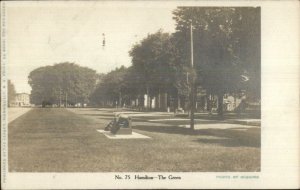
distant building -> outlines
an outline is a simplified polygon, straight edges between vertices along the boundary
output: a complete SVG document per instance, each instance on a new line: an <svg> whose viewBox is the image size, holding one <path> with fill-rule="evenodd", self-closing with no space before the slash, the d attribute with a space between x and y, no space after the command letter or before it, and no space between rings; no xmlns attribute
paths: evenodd
<svg viewBox="0 0 300 190"><path fill-rule="evenodd" d="M24 93L17 93L14 100L11 104L11 106L20 106L18 107L25 106L30 106L30 94Z"/></svg>

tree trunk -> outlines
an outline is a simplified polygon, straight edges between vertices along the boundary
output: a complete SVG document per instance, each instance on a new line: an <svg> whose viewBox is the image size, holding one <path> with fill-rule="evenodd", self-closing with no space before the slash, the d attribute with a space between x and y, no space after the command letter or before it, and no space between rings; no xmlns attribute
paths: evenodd
<svg viewBox="0 0 300 190"><path fill-rule="evenodd" d="M146 110L148 110L150 106L149 105L149 98L150 100L149 92L149 88L147 85L146 90L146 95L147 93L146 99L147 97L146 104Z"/></svg>
<svg viewBox="0 0 300 190"><path fill-rule="evenodd" d="M160 111L161 107L161 94L160 89L159 87L158 98L158 108Z"/></svg>
<svg viewBox="0 0 300 190"><path fill-rule="evenodd" d="M236 111L237 105L237 100L236 93L234 93L234 106L233 110Z"/></svg>
<svg viewBox="0 0 300 190"><path fill-rule="evenodd" d="M192 78L191 88L190 97L190 113L189 111L190 119L190 129L193 130L194 130L194 114L196 110L195 111L196 107L196 102L197 92L197 88L195 82L195 78Z"/></svg>
<svg viewBox="0 0 300 190"><path fill-rule="evenodd" d="M180 109L181 108L181 104L180 97L181 96L177 95L177 109Z"/></svg>
<svg viewBox="0 0 300 190"><path fill-rule="evenodd" d="M223 117L223 98L224 94L218 94L218 115L221 117Z"/></svg>
<svg viewBox="0 0 300 190"><path fill-rule="evenodd" d="M197 97L198 91L198 89L195 83L194 85L194 95L193 93L194 99L194 103L195 107L194 108L194 112L197 112L198 108L198 100L197 102L198 98L197 99L198 95Z"/></svg>
<svg viewBox="0 0 300 190"><path fill-rule="evenodd" d="M144 96L143 95L139 95L138 102L139 112L144 106Z"/></svg>
<svg viewBox="0 0 300 190"><path fill-rule="evenodd" d="M119 93L119 107L122 108L122 95L120 90Z"/></svg>

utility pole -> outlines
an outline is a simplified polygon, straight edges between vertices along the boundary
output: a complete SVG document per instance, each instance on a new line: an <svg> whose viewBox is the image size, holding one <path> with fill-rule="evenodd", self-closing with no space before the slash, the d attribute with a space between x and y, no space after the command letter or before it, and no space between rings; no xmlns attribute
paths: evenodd
<svg viewBox="0 0 300 190"><path fill-rule="evenodd" d="M193 130L194 130L194 109L195 99L194 90L195 92L194 86L195 78L194 74L192 73L191 76L191 86L190 103L190 129ZM194 61L193 58L193 30L192 19L190 24L191 38L191 69L192 71L193 72L194 63L192 62Z"/></svg>
<svg viewBox="0 0 300 190"><path fill-rule="evenodd" d="M122 97L121 88L119 91L119 107L122 108Z"/></svg>

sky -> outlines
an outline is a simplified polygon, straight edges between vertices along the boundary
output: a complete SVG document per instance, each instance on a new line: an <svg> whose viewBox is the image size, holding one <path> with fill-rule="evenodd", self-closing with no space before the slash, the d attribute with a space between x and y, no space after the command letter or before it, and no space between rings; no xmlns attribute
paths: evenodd
<svg viewBox="0 0 300 190"><path fill-rule="evenodd" d="M7 67L8 71L8 78L14 83L17 93L25 92L30 93L31 89L28 83L28 76L31 71L39 67L64 62L71 62L94 69L99 73L106 73L122 65L127 66L131 66L131 59L128 53L133 45L138 42L149 34L154 33L161 29L165 32L171 33L175 31L175 22L172 18L172 11L177 7L161 3L147 2L137 2L131 1L124 3L120 2L94 1L83 2L79 1L43 2L39 1L33 2L28 2L16 2L8 4L6 9L7 15L7 31L8 63ZM105 47L102 46L103 32L105 35Z"/></svg>

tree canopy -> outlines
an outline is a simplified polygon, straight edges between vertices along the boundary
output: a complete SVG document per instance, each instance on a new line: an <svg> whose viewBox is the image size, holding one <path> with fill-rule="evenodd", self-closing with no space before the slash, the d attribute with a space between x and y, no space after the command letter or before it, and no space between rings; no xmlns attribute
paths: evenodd
<svg viewBox="0 0 300 190"><path fill-rule="evenodd" d="M112 102L119 101L120 95L120 93L124 92L125 88L124 78L126 74L127 70L124 66L121 67L116 69L102 76L96 87L94 92L92 93L90 97L91 101L95 103L100 105L104 102Z"/></svg>
<svg viewBox="0 0 300 190"><path fill-rule="evenodd" d="M33 103L38 104L44 102L57 103L62 94L68 95L68 103L85 102L91 101L96 104L101 104L105 102L121 105L132 100L139 98L139 103L143 103L144 94L148 94L149 100L161 93L168 93L180 97L188 97L191 87L190 82L195 80L195 86L206 90L206 94L219 96L219 108L222 112L223 98L225 93L237 94L242 90L247 92L248 97L260 99L260 9L245 7L178 7L173 12L173 18L176 24L176 31L171 34L159 30L155 33L150 34L132 47L129 54L132 59L132 65L127 68L123 66L106 74L96 75L96 71L70 63L64 63L39 68L31 72L29 76L29 82L32 87L31 99ZM191 25L193 33L193 52L194 68L191 67Z"/></svg>
<svg viewBox="0 0 300 190"><path fill-rule="evenodd" d="M15 86L14 85L11 81L12 80L8 80L8 84L7 82L8 86L8 106L10 106L10 104L14 101L16 94Z"/></svg>
<svg viewBox="0 0 300 190"><path fill-rule="evenodd" d="M177 95L187 97L190 90L190 82L192 78L196 78L196 86L206 90L207 94L217 95L221 101L224 93L238 93L242 90L246 90L248 94L256 98L260 98L260 8L208 7L179 7L173 11L173 18L176 23L176 30L174 34L165 33L161 30L148 36L133 46L129 53L132 59L132 65L128 68L121 67L107 74L99 84L93 96L102 99L121 102L121 99L140 98L145 94L151 97L157 96L159 92L176 92ZM194 68L191 68L191 23L193 27ZM222 111L222 100L219 105ZM139 102L143 102L142 98Z"/></svg>
<svg viewBox="0 0 300 190"><path fill-rule="evenodd" d="M216 94L221 94L235 92L240 89L241 77L242 74L250 75L251 81L256 80L260 75L260 52L259 33L260 27L259 20L259 8L236 8L196 7L179 7L173 12L176 23L176 31L174 35L181 57L177 64L189 65L190 59L190 39L190 25L193 24L194 60L195 68L198 75L198 82L209 91Z"/></svg>
<svg viewBox="0 0 300 190"><path fill-rule="evenodd" d="M96 81L96 71L93 70L86 67L82 67L73 63L66 62L50 66L41 67L34 70L28 75L29 83L32 89L31 94L31 99L32 103L37 104L41 104L45 103L52 104L59 104L61 99L65 97L69 104L86 103L91 93L94 89Z"/></svg>
<svg viewBox="0 0 300 190"><path fill-rule="evenodd" d="M191 29L193 25L194 69L190 69L190 75L196 75L196 84L206 89L209 94L214 94L219 96L219 110L222 115L223 95L226 93L236 93L242 90L247 90L248 94L260 99L260 8L242 8L220 7L180 7L173 11L174 17L173 17L176 22L176 31L174 35L176 46L180 55L180 59L177 59L177 65L182 65L182 68L190 67L191 55L190 57ZM243 80L243 76L250 80L246 82Z"/></svg>
<svg viewBox="0 0 300 190"><path fill-rule="evenodd" d="M139 86L144 86L144 91L149 91L150 95L156 95L159 89L165 91L172 87L176 76L176 65L174 65L176 57L176 50L177 50L172 41L171 35L167 33L164 33L160 30L154 34L150 34L138 44L134 45L129 53L132 58L132 66L141 84L143 84Z"/></svg>

